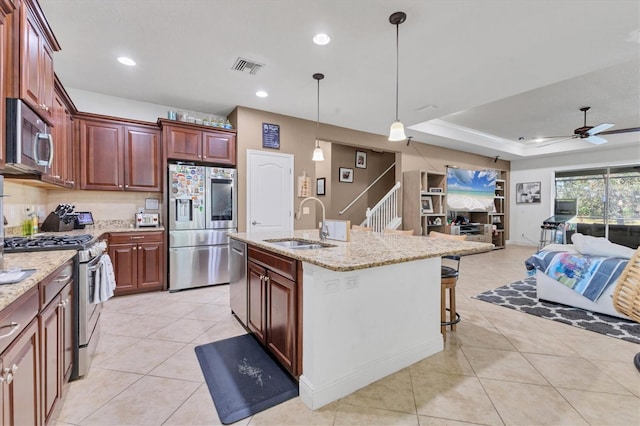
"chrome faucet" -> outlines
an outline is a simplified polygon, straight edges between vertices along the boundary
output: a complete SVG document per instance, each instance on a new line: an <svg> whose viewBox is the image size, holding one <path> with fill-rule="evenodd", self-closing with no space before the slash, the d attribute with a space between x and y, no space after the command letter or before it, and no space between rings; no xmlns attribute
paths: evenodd
<svg viewBox="0 0 640 426"><path fill-rule="evenodd" d="M328 228L326 224L325 207L321 200L315 197L307 197L301 201L297 210L295 214L295 219L300 220L302 212L302 208L303 204L309 200L314 200L318 202L322 208L322 219L321 226L319 229L319 237L321 241L325 241L329 235Z"/></svg>

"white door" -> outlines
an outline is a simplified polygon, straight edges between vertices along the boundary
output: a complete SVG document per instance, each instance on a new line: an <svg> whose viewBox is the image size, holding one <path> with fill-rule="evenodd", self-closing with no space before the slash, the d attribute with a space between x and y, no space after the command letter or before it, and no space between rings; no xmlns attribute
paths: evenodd
<svg viewBox="0 0 640 426"><path fill-rule="evenodd" d="M248 172L247 179L248 184L247 199L247 232L260 231L288 231L293 230L293 167L294 159L293 155L253 150L247 150L247 168Z"/></svg>

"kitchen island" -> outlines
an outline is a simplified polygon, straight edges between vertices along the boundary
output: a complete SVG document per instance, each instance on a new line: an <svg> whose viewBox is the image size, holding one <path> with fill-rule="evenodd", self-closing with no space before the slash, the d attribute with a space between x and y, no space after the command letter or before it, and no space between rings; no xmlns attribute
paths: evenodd
<svg viewBox="0 0 640 426"><path fill-rule="evenodd" d="M272 241L293 238L318 241L318 230L300 231L229 234L230 238L242 241L258 249L300 261L302 266L302 279L298 281L297 323L301 330L301 373L299 377L300 396L307 406L316 409L442 350L443 340L440 331L440 272L441 256L484 252L494 248L491 244L421 237L352 231L350 242L328 240L329 247L310 249L292 249L277 245Z"/></svg>

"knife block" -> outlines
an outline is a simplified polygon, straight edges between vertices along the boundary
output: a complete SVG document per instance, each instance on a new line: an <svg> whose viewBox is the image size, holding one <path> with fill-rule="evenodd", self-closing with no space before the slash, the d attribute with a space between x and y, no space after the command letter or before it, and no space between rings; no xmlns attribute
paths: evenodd
<svg viewBox="0 0 640 426"><path fill-rule="evenodd" d="M54 212L50 213L42 224L40 228L42 232L60 232L69 231L73 230L74 222L66 223L57 216Z"/></svg>

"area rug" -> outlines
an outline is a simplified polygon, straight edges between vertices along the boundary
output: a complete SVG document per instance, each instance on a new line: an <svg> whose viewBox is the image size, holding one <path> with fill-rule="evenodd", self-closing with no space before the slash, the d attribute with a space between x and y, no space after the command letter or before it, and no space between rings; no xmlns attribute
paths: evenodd
<svg viewBox="0 0 640 426"><path fill-rule="evenodd" d="M477 295L473 298L555 321L563 323L609 336L640 344L640 324L632 321L567 306L551 302L538 300L536 290L536 278L534 276Z"/></svg>
<svg viewBox="0 0 640 426"><path fill-rule="evenodd" d="M288 400L298 395L298 383L274 361L252 335L246 334L231 338L195 347L195 351L220 420L224 424L230 424Z"/></svg>

